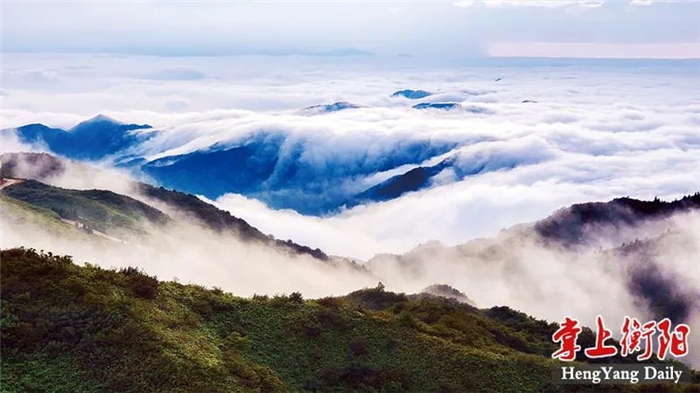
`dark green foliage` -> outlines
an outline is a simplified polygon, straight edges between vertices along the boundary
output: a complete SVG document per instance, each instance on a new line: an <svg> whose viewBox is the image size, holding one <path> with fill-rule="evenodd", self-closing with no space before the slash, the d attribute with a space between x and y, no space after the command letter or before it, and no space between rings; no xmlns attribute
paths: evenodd
<svg viewBox="0 0 700 393"><path fill-rule="evenodd" d="M160 225L167 223L169 219L166 215L154 208L132 198L108 191L96 190L69 190L51 186L32 180L28 180L15 184L2 189L3 194L18 200L54 211L63 218L70 220L79 220L90 228L107 233L114 228L132 230L139 230L141 220Z"/></svg>
<svg viewBox="0 0 700 393"><path fill-rule="evenodd" d="M80 392L150 392L157 391L180 392L204 391L211 392L243 391L259 388L264 391L287 391L274 373L241 357L240 350L244 345L219 338L213 340L202 327L199 316L175 300L171 288L167 288L168 296L153 292L159 282L136 269L128 268L119 272L100 269L92 266L77 267L70 259L23 249L2 250L2 382L2 392L51 391ZM44 375L37 379L30 374ZM228 345L230 349L216 349Z"/></svg>
<svg viewBox="0 0 700 393"><path fill-rule="evenodd" d="M349 347L352 352L354 356L359 357L364 356L368 354L368 347L367 343L363 340L359 339L354 339L356 340L352 340L349 344Z"/></svg>
<svg viewBox="0 0 700 393"><path fill-rule="evenodd" d="M289 299L292 303L296 303L299 304L303 303L303 297L301 293L299 292L294 292L289 295Z"/></svg>
<svg viewBox="0 0 700 393"><path fill-rule="evenodd" d="M372 310L378 310L387 308L395 304L408 300L408 297L404 294L398 294L384 291L384 287L381 284L375 288L359 290L351 293L345 297L355 302L362 307Z"/></svg>
<svg viewBox="0 0 700 393"><path fill-rule="evenodd" d="M307 254L315 258L326 261L330 258L323 251L294 243L290 240L283 241L264 234L244 220L231 215L231 214L201 200L193 195L172 190L168 190L162 187L158 188L142 183L136 183L137 187L140 193L147 197L160 201L186 214L188 218L196 219L206 226L218 232L232 232L244 240L257 241L276 246L295 254Z"/></svg>
<svg viewBox="0 0 700 393"><path fill-rule="evenodd" d="M551 384L551 367L557 364L548 357L554 349L548 336L555 326L503 307L483 311L445 298L430 296L408 296L384 291L382 287L354 292L346 297L304 301L300 293L245 299L199 286L157 281L138 269L105 270L91 265L76 266L70 258L21 248L1 251L1 364L0 387L1 392L285 392L289 391L346 392L499 392L695 391L699 385L668 385L650 390L646 387L563 386Z"/></svg>
<svg viewBox="0 0 700 393"><path fill-rule="evenodd" d="M649 219L655 219L667 217L675 213L698 209L700 205L700 193L696 193L671 202L660 201L657 197L652 201L643 201L630 198L620 198L604 203L592 203L578 204L559 210L549 217L536 223L534 227L538 234L548 243L560 244L567 247L585 243L588 232L596 233L588 229L595 225L608 225L619 228L626 227L633 227Z"/></svg>
<svg viewBox="0 0 700 393"><path fill-rule="evenodd" d="M128 285L134 295L146 299L154 299L157 295L158 285L159 283L157 278L148 276L143 272L138 269L129 266L128 268L119 270L122 275L126 276Z"/></svg>

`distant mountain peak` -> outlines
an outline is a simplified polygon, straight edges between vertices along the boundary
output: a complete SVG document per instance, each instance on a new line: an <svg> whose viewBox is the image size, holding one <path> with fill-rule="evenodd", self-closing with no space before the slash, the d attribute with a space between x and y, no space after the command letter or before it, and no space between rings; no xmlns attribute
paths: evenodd
<svg viewBox="0 0 700 393"><path fill-rule="evenodd" d="M361 106L345 101L339 101L332 104L324 105L316 105L307 107L302 110L302 113L307 114L318 114L335 112L348 109L354 109L361 108Z"/></svg>
<svg viewBox="0 0 700 393"><path fill-rule="evenodd" d="M84 122L90 123L99 122L108 122L118 124L124 124L106 115L102 114L99 114L95 116Z"/></svg>
<svg viewBox="0 0 700 393"><path fill-rule="evenodd" d="M135 124L127 124L103 114L99 114L74 126L70 131L97 130L101 130L107 128L111 129L118 128L123 128L126 130L146 129L153 128L149 125L145 124L141 125Z"/></svg>
<svg viewBox="0 0 700 393"><path fill-rule="evenodd" d="M397 91L392 94L392 97L404 97L410 99L421 99L432 95L433 93L423 90L418 90L406 89L404 90Z"/></svg>
<svg viewBox="0 0 700 393"><path fill-rule="evenodd" d="M101 126L120 126L124 124L123 123L103 114L99 114L89 119L84 121L83 121L74 126L69 130L74 130L82 128L91 127L98 125Z"/></svg>
<svg viewBox="0 0 700 393"><path fill-rule="evenodd" d="M448 110L455 109L460 107L460 103L448 102L438 102L434 103L421 103L413 106L414 109L435 109Z"/></svg>

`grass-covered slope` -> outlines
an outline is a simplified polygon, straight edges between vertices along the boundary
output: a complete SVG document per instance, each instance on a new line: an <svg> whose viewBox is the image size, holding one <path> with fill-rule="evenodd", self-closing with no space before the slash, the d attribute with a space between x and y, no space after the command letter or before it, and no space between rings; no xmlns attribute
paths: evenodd
<svg viewBox="0 0 700 393"><path fill-rule="evenodd" d="M169 218L158 210L146 204L132 198L109 191L101 190L72 190L55 187L33 180L27 180L3 188L2 194L38 207L48 209L56 213L62 218L70 220L79 220L89 226L105 233L109 233L116 229L138 231L144 221L161 225L167 222Z"/></svg>
<svg viewBox="0 0 700 393"><path fill-rule="evenodd" d="M149 199L163 203L173 210L175 215L180 215L187 219L194 219L209 228L217 232L229 232L244 240L251 241L256 241L276 247L294 254L305 254L326 262L330 257L319 249L313 249L307 246L300 245L290 240L284 241L265 234L242 219L234 216L229 213L203 201L194 195L136 182L135 187L139 194Z"/></svg>
<svg viewBox="0 0 700 393"><path fill-rule="evenodd" d="M227 232L245 241L258 242L272 246L294 255L306 254L320 260L327 261L332 259L321 250L298 244L290 240L281 240L265 234L245 221L203 201L194 195L137 182L133 182L135 197L157 209L161 209L175 220L192 220L198 222L203 226L219 233ZM84 174L97 177L102 175L100 170L84 164L47 154L22 152L23 153L7 153L0 155L0 177L29 179L48 184L60 176L74 176ZM29 195L26 189L16 189L12 192L21 192L21 199L31 203L38 202L66 216L74 218L77 209L65 206L65 193L59 188L52 189L53 193L63 194L59 204ZM135 201L124 200L131 202L115 206L119 212L122 207L130 208ZM35 183L32 188L43 193L46 187L37 187ZM114 199L116 194L102 192ZM101 196L92 191L92 198ZM108 173L102 173L103 176L112 176ZM126 216L130 216L131 212L125 211Z"/></svg>
<svg viewBox="0 0 700 393"><path fill-rule="evenodd" d="M1 392L278 392L293 391L344 392L549 392L564 391L565 387L552 384L549 335L555 326L504 308L483 311L441 298L390 293L378 288L358 291L342 298L303 300L300 294L245 299L197 286L158 281L134 269L115 271L74 264L69 258L19 248L1 251L2 316L0 320L2 355ZM566 388L574 391L697 391L697 385L626 387L577 386Z"/></svg>
<svg viewBox="0 0 700 393"><path fill-rule="evenodd" d="M13 231L18 228L29 227L40 227L43 234L52 238L59 240L64 240L68 239L77 240L86 240L90 237L85 232L63 222L58 214L51 210L30 204L7 196L0 193L0 231ZM97 242L102 240L98 238L90 239Z"/></svg>

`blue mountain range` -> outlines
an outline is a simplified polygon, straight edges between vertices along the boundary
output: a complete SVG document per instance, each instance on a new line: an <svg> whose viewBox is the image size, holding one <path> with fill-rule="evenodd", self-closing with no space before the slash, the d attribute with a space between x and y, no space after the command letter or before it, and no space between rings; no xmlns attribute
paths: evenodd
<svg viewBox="0 0 700 393"><path fill-rule="evenodd" d="M80 160L98 160L135 146L154 136L154 132L143 133L138 130L148 130L152 128L150 125L124 124L103 115L98 115L67 130L48 127L42 124L30 124L18 128L14 131L21 142L28 144L34 144L38 143L46 145L52 152L70 158ZM14 130L2 130L3 134Z"/></svg>
<svg viewBox="0 0 700 393"><path fill-rule="evenodd" d="M179 156L167 157L140 165L141 170L166 186L214 198L230 192L239 193L262 201L274 208L295 210L303 214L319 215L331 212L343 205L356 194L364 192L344 185L350 179L358 179L409 164L418 164L430 158L447 152L456 147L456 142L418 141L405 142L395 147L389 154L373 160L337 155L327 155L324 167L319 166L301 158L306 150L305 141L291 141L282 133L261 132L230 146L220 146Z"/></svg>
<svg viewBox="0 0 700 393"><path fill-rule="evenodd" d="M449 103L421 103L413 106L414 109L437 109L448 110L455 109L460 107L460 104L456 103L451 103L447 102Z"/></svg>
<svg viewBox="0 0 700 393"><path fill-rule="evenodd" d="M417 90L405 89L407 90L402 90L394 92L391 97L404 97L410 99L421 99L432 95L433 93L427 91L421 90Z"/></svg>
<svg viewBox="0 0 700 393"><path fill-rule="evenodd" d="M207 148L180 155L174 155L150 160L138 154L142 143L154 137L160 132L148 125L124 124L101 114L66 130L35 124L0 131L4 133L15 132L22 142L46 146L52 153L68 158L85 161L108 160L140 176L145 174L161 186L172 188L214 199L228 193L235 193L259 200L276 209L292 209L302 214L319 215L331 213L345 206L350 207L364 203L390 200L431 186L433 178L447 168L452 168L457 180L482 170L484 166L464 169L464 165L457 163L457 154L434 165L423 165L426 161L454 150L459 143L428 138L396 141L383 146L383 154L377 155L355 149L349 152L321 152L323 164L307 158L315 145L309 140L281 131L259 131L239 139L217 143ZM374 176L405 166L410 168L380 183L370 181ZM334 103L327 109L340 110L346 106Z"/></svg>
<svg viewBox="0 0 700 393"><path fill-rule="evenodd" d="M340 101L332 104L322 105L317 105L306 107L301 111L305 114L317 114L330 113L348 109L353 109L360 108L360 106L349 102L344 101Z"/></svg>

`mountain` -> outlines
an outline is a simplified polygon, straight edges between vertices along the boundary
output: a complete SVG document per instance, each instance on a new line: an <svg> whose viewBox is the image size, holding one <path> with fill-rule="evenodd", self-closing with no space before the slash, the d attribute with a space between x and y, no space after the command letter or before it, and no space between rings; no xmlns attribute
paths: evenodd
<svg viewBox="0 0 700 393"><path fill-rule="evenodd" d="M494 112L487 108L482 107L473 105L465 106L458 103L450 102L426 102L424 103L420 103L413 106L414 109L424 110L428 109L449 110L455 110L459 109L469 113L476 114L491 114Z"/></svg>
<svg viewBox="0 0 700 393"><path fill-rule="evenodd" d="M336 112L343 110L350 109L357 109L361 106L344 101L340 101L332 104L324 105L317 105L306 107L300 112L305 115L315 115Z"/></svg>
<svg viewBox="0 0 700 393"><path fill-rule="evenodd" d="M486 292L524 289L520 296L550 296L545 287L550 271L557 271L554 256L563 255L565 266L597 275L596 264L620 270L630 296L655 318L670 317L674 323L688 321L700 303L698 289L663 264L669 255L681 260L699 255L700 244L677 224L686 215L700 214L700 193L669 202L620 198L608 202L573 205L539 221L505 230L494 239L477 239L451 248L435 243L424 244L403 255L381 255L361 265L264 234L244 221L189 194L135 182L126 194L108 191L66 189L26 178L0 184L0 198L3 232L35 223L56 238L55 245L93 246L101 252L128 259L120 266L139 265L158 256L129 243L108 247L110 239L64 222L75 220L108 236L121 236L123 231L172 231L173 242L161 244L164 235L145 245L173 249L170 255L183 253L186 271L196 272L226 263L233 276L248 277L242 267L246 263L265 274L264 260L253 259L250 253L226 255L226 244L237 239L275 251L264 256L285 258L278 275L297 282L291 268L300 256L313 256L317 272L348 266L375 281L405 280L426 289L415 295L385 291L383 284L355 291L344 296L305 300L300 293L242 298L213 289L158 280L133 267L109 270L90 264L76 265L70 257L24 248L3 249L0 260L3 311L0 384L7 392L42 391L378 391L460 392L467 391L605 391L605 385L553 385L550 370L561 363L550 359L555 347L550 339L558 324L534 318L506 306L479 309L475 306ZM0 155L2 176L30 175L46 182L72 176L72 162L43 154ZM673 384L648 387L653 391L694 391L695 385ZM213 251L198 254L194 237L203 232L217 234L202 246ZM579 337L579 344L587 348L595 344L595 333L586 327ZM596 252L596 234L618 244ZM535 273L522 266L526 259L543 260ZM439 284L441 277L458 277L461 285ZM585 276L563 272L557 278L585 280ZM338 269L337 284L355 271ZM619 356L599 362L627 363L633 360ZM472 284L496 278L497 284L479 287ZM534 285L531 278L539 273L546 278ZM177 224L186 224L189 230L177 234ZM172 258L160 263L173 270ZM628 391L626 387L615 386L611 391ZM603 281L608 277L600 274L592 279ZM451 159L440 161L458 168ZM408 181L397 190L411 188ZM578 362L587 361L580 352Z"/></svg>
<svg viewBox="0 0 700 393"><path fill-rule="evenodd" d="M261 133L229 145L220 145L211 149L154 160L142 165L142 171L158 181L164 186L215 199L227 193L239 193L259 200L276 209L292 209L303 214L320 215L336 210L356 194L365 190L354 190L342 187L348 178L361 178L409 164L417 164L453 149L457 143L435 140L410 140L388 147L383 155L370 159L352 154L325 156L324 167L318 167L315 162L301 159L306 150L308 141L290 138L281 133Z"/></svg>
<svg viewBox="0 0 700 393"><path fill-rule="evenodd" d="M448 110L455 109L460 107L460 104L456 103L419 103L421 104L414 105L413 108L416 109L435 109Z"/></svg>
<svg viewBox="0 0 700 393"><path fill-rule="evenodd" d="M314 249L296 243L291 240L282 240L263 233L243 220L213 206L205 202L193 195L137 182L131 182L129 196L103 190L74 190L51 186L42 182L52 180L61 175L72 176L76 165L80 166L79 176L91 170L94 177L101 176L98 169L42 153L13 153L0 155L0 175L4 178L11 177L28 179L16 184L3 187L0 191L0 195L36 208L44 209L67 221L79 221L101 232L108 234L118 231L120 235L124 235L124 231L140 233L144 230L140 224L144 221L155 226L162 226L173 220L196 220L201 226L218 233L227 233L245 241L264 244L293 255L308 255L323 261L332 262L331 258L318 248Z"/></svg>
<svg viewBox="0 0 700 393"><path fill-rule="evenodd" d="M487 171L492 171L504 168L512 168L519 165L517 161L509 162L505 160L494 160L490 163L481 157L464 157L458 152L430 166L418 166L398 175L392 177L352 197L344 204L347 208L367 203L392 200L411 192L419 191L431 187L435 182L439 182L438 175L449 169L448 181L458 181L470 176Z"/></svg>
<svg viewBox="0 0 700 393"><path fill-rule="evenodd" d="M29 223L34 224L41 228L46 235L51 238L61 242L68 240L88 241L92 241L99 245L103 245L106 238L89 234L87 230L66 223L55 211L27 203L4 195L0 192L0 215L2 219L0 223L5 239L7 238L7 231L13 232L17 228L26 228Z"/></svg>
<svg viewBox="0 0 700 393"><path fill-rule="evenodd" d="M604 283L619 279L621 288L646 312L659 320L667 317L678 323L689 321L692 311L700 308L700 288L677 267L684 263L692 265L700 252L697 224L700 213L700 192L671 202L638 200L629 198L620 198L605 202L578 204L558 211L543 220L528 224L521 224L501 232L496 238L476 239L451 247L432 242L421 245L406 253L398 255L389 254L377 255L365 265L379 276L390 266L396 268L408 279L414 280L426 276L436 277L440 271L473 273L475 278L465 277L460 281L463 287L499 277L497 285L509 288L531 288L525 293L536 299L543 283L537 277L548 277L546 269L580 269ZM565 281L569 276L578 285L582 282L564 272L560 278ZM538 265L537 260L547 261Z"/></svg>
<svg viewBox="0 0 700 393"><path fill-rule="evenodd" d="M315 249L295 243L291 240L284 241L265 234L249 224L244 220L236 217L205 202L193 195L171 190L167 190L162 187L158 188L142 183L136 183L136 191L140 196L163 203L170 208L171 214L178 218L187 219L194 219L211 229L220 233L231 233L240 238L247 241L254 241L269 245L289 252L293 255L308 255L323 261L331 261L330 257L320 249Z"/></svg>
<svg viewBox="0 0 700 393"><path fill-rule="evenodd" d="M421 99L429 96L433 94L433 93L427 91L421 90L416 90L404 89L406 90L402 90L394 92L391 96L394 97L404 97L410 99Z"/></svg>
<svg viewBox="0 0 700 393"><path fill-rule="evenodd" d="M0 253L3 318L0 384L4 392L50 391L60 392L151 391L186 392L287 392L291 391L318 392L456 392L475 391L521 392L528 391L566 392L637 391L637 386L553 385L551 368L559 364L548 356L556 349L550 339L558 325L535 319L505 307L482 310L441 297L392 293L379 288L359 290L343 297L306 300L298 293L269 297L240 298L218 290L157 280L132 267L109 271L92 265L78 266L70 258L16 247ZM699 375L680 364L665 361L694 375L694 384L683 383L648 386L655 392L696 391ZM579 338L581 345L592 345L596 335L585 327Z"/></svg>
<svg viewBox="0 0 700 393"><path fill-rule="evenodd" d="M618 232L625 228L631 228L638 227L652 220L657 220L667 218L675 214L691 211L696 211L700 209L700 192L675 201L667 202L656 199L652 201L643 201L630 198L618 198L608 202L601 202L578 204L559 210L552 215L535 223L534 228L538 235L547 242L567 247L574 247L591 243L595 237L599 237L601 227L606 227L606 232Z"/></svg>
<svg viewBox="0 0 700 393"><path fill-rule="evenodd" d="M407 193L420 190L429 186L430 180L449 165L444 161L439 164L431 167L418 167L410 170L405 173L393 177L377 185L370 188L355 196L346 203L347 208L370 202L385 201L395 199Z"/></svg>
<svg viewBox="0 0 700 393"><path fill-rule="evenodd" d="M98 160L126 150L139 144L155 135L149 125L125 124L103 115L98 115L88 120L83 122L70 129L66 130L48 127L41 124L32 124L20 127L14 130L10 129L3 130L3 133L15 133L21 142L29 144L44 144L54 153L70 158L85 160Z"/></svg>
<svg viewBox="0 0 700 393"><path fill-rule="evenodd" d="M50 210L59 215L62 219L79 222L106 234L111 234L115 232L132 231L139 233L145 231L142 227L144 222L158 226L166 225L170 218L153 207L132 198L109 191L99 190L71 190L50 186L34 180L26 180L19 183L8 186L1 190L2 195L39 207Z"/></svg>
<svg viewBox="0 0 700 393"><path fill-rule="evenodd" d="M446 153L458 146L457 142L418 135L408 140L388 140L381 144L381 148L368 150L363 144L349 144L342 153L324 155L319 148L317 139L311 136L301 137L290 132L262 130L182 154L161 156L153 160L141 155L153 148L141 145L162 133L146 125L124 124L103 116L98 116L69 130L51 128L38 124L3 130L3 134L16 133L23 142L47 146L55 154L82 161L108 160L118 167L129 171L133 177L150 179L161 186L215 199L228 193L236 193L262 202L275 209L292 209L302 214L319 216L337 211L360 194L360 199L373 200L375 194L379 195L376 200L384 200L372 187L386 188L372 179L382 177L381 172L392 171L405 165L419 165L429 159ZM355 104L343 101L327 105L311 106L300 113L308 115L317 115L358 108ZM12 165L10 157L6 157L6 164Z"/></svg>
<svg viewBox="0 0 700 393"><path fill-rule="evenodd" d="M461 303L465 303L470 305L475 306L474 302L464 293L448 285L440 284L434 284L424 289L423 289L422 293L443 297L449 299L453 299Z"/></svg>
<svg viewBox="0 0 700 393"><path fill-rule="evenodd" d="M0 177L10 177L29 178L41 180L63 175L66 169L62 160L49 154L43 153L5 153L0 156Z"/></svg>

